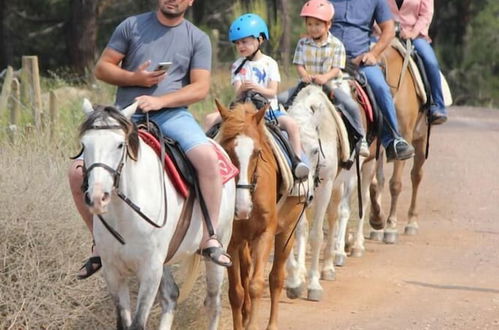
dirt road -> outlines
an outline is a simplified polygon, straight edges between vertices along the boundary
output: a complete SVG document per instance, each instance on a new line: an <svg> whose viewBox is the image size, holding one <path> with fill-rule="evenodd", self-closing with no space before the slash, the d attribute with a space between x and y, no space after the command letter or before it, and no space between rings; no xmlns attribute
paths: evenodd
<svg viewBox="0 0 499 330"><path fill-rule="evenodd" d="M397 245L388 245L378 242L367 241L365 257L359 258L349 258L345 267L338 268L337 280L332 282L322 282L325 290L323 301L316 303L302 299L288 300L283 292L279 321L280 329L353 329L499 329L499 111L472 108L451 108L449 122L432 130L430 157L424 167L425 173L420 194L420 233L416 236L400 235ZM399 211L400 231L406 222L410 195L409 165L407 166ZM261 312L261 324L264 329L268 316L268 294ZM386 211L388 204L388 190L385 186L384 201ZM387 166L387 175L392 172L391 166Z"/></svg>

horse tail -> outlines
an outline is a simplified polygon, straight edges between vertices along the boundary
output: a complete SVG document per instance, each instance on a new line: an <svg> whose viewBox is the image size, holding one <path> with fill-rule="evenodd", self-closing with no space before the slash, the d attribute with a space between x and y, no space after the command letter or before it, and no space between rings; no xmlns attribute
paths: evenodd
<svg viewBox="0 0 499 330"><path fill-rule="evenodd" d="M190 257L185 260L182 264L180 274L184 274L185 280L184 280L180 289L180 295L178 299L178 303L183 302L189 295L199 274L198 271L201 261L201 256L196 253Z"/></svg>
<svg viewBox="0 0 499 330"><path fill-rule="evenodd" d="M329 99L324 93L320 93L322 96L323 94L324 102L329 108L331 114L336 124L336 129L340 146L340 161L345 162L349 160L350 154L350 146L348 138L348 134L344 123L339 113L335 108L331 101Z"/></svg>

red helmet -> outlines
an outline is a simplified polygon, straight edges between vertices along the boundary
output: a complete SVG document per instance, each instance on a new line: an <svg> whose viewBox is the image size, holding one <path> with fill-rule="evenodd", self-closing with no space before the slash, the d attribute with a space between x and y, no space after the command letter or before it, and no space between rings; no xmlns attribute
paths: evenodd
<svg viewBox="0 0 499 330"><path fill-rule="evenodd" d="M334 15L334 8L331 2L324 0L310 0L303 6L300 15L302 17L311 17L327 22L331 21Z"/></svg>

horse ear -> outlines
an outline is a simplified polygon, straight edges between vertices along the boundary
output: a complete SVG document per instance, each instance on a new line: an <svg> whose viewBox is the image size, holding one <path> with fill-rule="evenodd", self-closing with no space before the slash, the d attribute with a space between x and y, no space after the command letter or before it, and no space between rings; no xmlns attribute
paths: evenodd
<svg viewBox="0 0 499 330"><path fill-rule="evenodd" d="M122 114L129 119L130 119L133 114L135 113L138 106L138 102L134 102L134 103L130 105L124 109L122 110Z"/></svg>
<svg viewBox="0 0 499 330"><path fill-rule="evenodd" d="M229 118L229 111L223 104L222 105L218 99L215 99L215 102L218 110L223 120L225 120L228 116Z"/></svg>
<svg viewBox="0 0 499 330"><path fill-rule="evenodd" d="M255 114L256 122L259 123L263 119L266 112L269 109L270 105L271 104L267 104L266 106L256 112L258 113Z"/></svg>
<svg viewBox="0 0 499 330"><path fill-rule="evenodd" d="M90 101L86 98L84 98L82 108L85 113L87 116L91 114L94 110L92 105Z"/></svg>

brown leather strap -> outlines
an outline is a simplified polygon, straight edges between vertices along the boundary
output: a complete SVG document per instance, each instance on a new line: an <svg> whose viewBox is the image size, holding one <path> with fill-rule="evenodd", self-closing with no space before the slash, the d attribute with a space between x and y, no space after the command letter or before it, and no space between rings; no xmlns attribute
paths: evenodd
<svg viewBox="0 0 499 330"><path fill-rule="evenodd" d="M168 251L166 258L164 263L167 263L174 256L185 237L188 229L191 223L192 216L194 203L195 199L195 194L191 192L187 199L184 203L183 208L176 226L175 231L169 244Z"/></svg>

